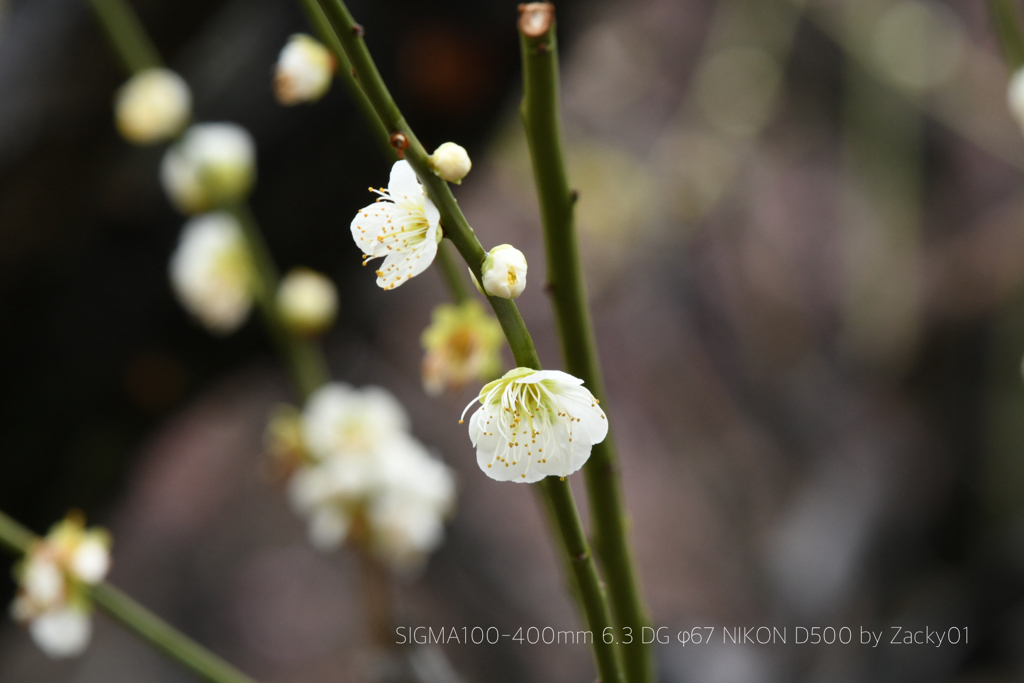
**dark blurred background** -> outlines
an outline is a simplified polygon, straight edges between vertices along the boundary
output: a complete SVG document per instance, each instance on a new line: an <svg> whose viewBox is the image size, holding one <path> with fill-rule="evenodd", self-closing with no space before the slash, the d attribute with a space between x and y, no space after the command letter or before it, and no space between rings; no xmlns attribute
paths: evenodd
<svg viewBox="0 0 1024 683"><path fill-rule="evenodd" d="M1024 340L1024 138L1005 107L1006 79L983 4L903 0L645 0L558 4L566 133L591 298L608 379L640 565L656 624L672 627L786 626L787 646L656 647L663 681L1011 681L1024 679L1024 391L1020 374ZM114 132L110 100L124 78L83 2L71 0L0 1L0 418L0 507L40 532L74 506L115 532L113 581L265 682L358 680L371 667L360 625L360 583L353 557L315 554L261 464L263 422L274 404L296 399L258 324L216 340L189 319L171 296L165 266L182 224L156 183L161 150L130 147ZM348 222L389 170L341 87L313 106L282 109L271 97L271 69L288 35L306 28L295 4L282 0L193 2L133 1L166 61L192 85L198 120L240 122L257 138L259 179L251 202L281 269L304 264L329 274L341 290L341 316L325 342L337 379L387 386L410 408L416 434L460 473L460 509L424 575L399 590L406 625L573 628L576 623L529 489L484 479L456 417L473 391L431 402L419 388L419 334L445 293L435 272L388 294L377 289L349 235ZM349 3L398 102L428 149L450 139L467 147L475 167L456 194L485 246L513 242L530 259L530 286L519 302L547 367L558 367L557 345L543 288L543 255L529 165L516 114L519 72L514 2ZM0 681L177 681L189 678L100 615L93 647L81 661L48 663L14 625L0 626ZM423 648L423 666L444 680L490 681L593 680L586 647L500 645ZM894 627L970 627L970 643L943 647L857 646L857 630ZM855 644L816 648L792 644L794 626L851 626Z"/></svg>

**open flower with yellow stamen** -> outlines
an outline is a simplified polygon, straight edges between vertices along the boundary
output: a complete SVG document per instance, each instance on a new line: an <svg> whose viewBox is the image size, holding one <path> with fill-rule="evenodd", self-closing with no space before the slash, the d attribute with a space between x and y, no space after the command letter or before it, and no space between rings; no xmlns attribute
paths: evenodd
<svg viewBox="0 0 1024 683"><path fill-rule="evenodd" d="M377 285L386 290L392 289L424 271L431 264L437 253L437 246L442 237L439 212L420 184L411 166L405 161L398 161L393 165L387 190L372 190L381 196L375 203L361 209L351 223L352 236L364 253L364 265L374 258L384 257L384 261L377 271Z"/></svg>
<svg viewBox="0 0 1024 683"><path fill-rule="evenodd" d="M469 425L470 438L477 450L477 461L484 473L495 480L532 483L550 475L563 477L578 471L589 458L592 446L604 440L608 430L607 419L596 398L582 386L583 381L561 371L539 371L526 368L517 368L483 387L478 397L465 408L463 415L478 400L481 405L471 417Z"/></svg>
<svg viewBox="0 0 1024 683"><path fill-rule="evenodd" d="M486 381L499 376L502 366L500 349L504 339L500 326L496 319L486 313L478 301L467 300L459 304L441 304L433 309L431 325L424 331L421 341L426 353L422 366L423 385L428 394L434 396L441 394L447 387L456 391L472 380Z"/></svg>

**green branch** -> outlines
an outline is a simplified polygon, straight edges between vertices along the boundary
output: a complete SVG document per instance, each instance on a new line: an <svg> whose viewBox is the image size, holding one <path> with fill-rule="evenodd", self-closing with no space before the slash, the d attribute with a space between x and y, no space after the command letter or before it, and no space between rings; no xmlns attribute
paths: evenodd
<svg viewBox="0 0 1024 683"><path fill-rule="evenodd" d="M318 388L330 381L330 374L321 348L315 341L298 336L287 329L283 322L277 306L276 295L279 284L279 274L259 228L247 204L239 203L227 208L241 224L253 265L253 294L268 334L287 363L298 392L304 401Z"/></svg>
<svg viewBox="0 0 1024 683"><path fill-rule="evenodd" d="M158 52L144 30L138 17L130 5L123 0L90 0L94 13L102 27L107 38L128 73L134 74L149 68L159 67L162 63Z"/></svg>
<svg viewBox="0 0 1024 683"><path fill-rule="evenodd" d="M253 679L178 631L128 596L109 584L103 583L88 588L96 603L123 625L176 661L212 683L257 683ZM24 554L38 538L26 528L0 511L0 544L17 555Z"/></svg>
<svg viewBox="0 0 1024 683"><path fill-rule="evenodd" d="M989 0L990 15L1005 58L1010 69L1014 72L1024 66L1024 40L1015 0Z"/></svg>
<svg viewBox="0 0 1024 683"><path fill-rule="evenodd" d="M486 253L460 209L446 182L434 175L430 168L428 155L405 120L382 80L363 39L363 28L356 24L342 0L319 0L353 68L353 72L381 122L390 132L390 139L413 168L440 213L446 237L453 243L478 280L482 282L481 267ZM600 679L606 683L621 681L616 646L605 642L600 636L611 624L609 607L578 514L568 482L548 477L540 484L555 514L561 546L570 560L589 627L595 634L594 655ZM531 338L515 304L510 300L487 296L488 301L501 325L518 366L540 369L541 365Z"/></svg>
<svg viewBox="0 0 1024 683"><path fill-rule="evenodd" d="M531 155L544 231L548 286L554 309L563 360L567 371L580 379L601 402L607 401L579 257L574 212L576 193L569 187L560 130L558 64L553 5L543 3L521 6L520 32L524 87L521 115ZM650 623L628 540L629 523L619 476L615 446L611 430L603 442L594 446L590 458L583 470L586 480L595 549L604 570L617 625L639 635ZM650 647L635 637L630 645L623 645L623 668L628 683L651 683L655 677Z"/></svg>

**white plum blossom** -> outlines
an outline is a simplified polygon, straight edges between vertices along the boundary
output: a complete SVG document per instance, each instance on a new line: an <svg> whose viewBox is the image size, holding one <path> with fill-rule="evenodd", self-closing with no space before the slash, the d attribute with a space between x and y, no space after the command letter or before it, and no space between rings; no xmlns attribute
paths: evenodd
<svg viewBox="0 0 1024 683"><path fill-rule="evenodd" d="M438 244L442 237L439 212L424 190L411 166L404 160L393 165L387 190L372 190L381 196L375 203L361 209L351 223L352 236L364 255L364 265L374 258L385 257L377 272L377 286L387 290L393 289L426 269L436 256Z"/></svg>
<svg viewBox="0 0 1024 683"><path fill-rule="evenodd" d="M247 319L253 303L252 286L252 265L242 228L236 219L228 212L214 212L190 219L183 227L178 246L172 255L169 266L171 284L181 304L213 333L223 335L234 331Z"/></svg>
<svg viewBox="0 0 1024 683"><path fill-rule="evenodd" d="M536 482L546 476L566 476L579 470L589 458L592 446L604 440L608 430L607 419L596 398L582 385L583 381L561 371L538 371L527 368L517 368L483 387L478 397L466 407L466 412L478 400L481 405L470 418L469 435L477 451L477 462L484 473L497 481Z"/></svg>
<svg viewBox="0 0 1024 683"><path fill-rule="evenodd" d="M16 568L15 575L18 580L18 592L10 608L11 616L17 621L27 624L30 636L40 649L51 658L64 658L82 654L91 638L91 603L87 587L97 584L105 578L110 566L110 535L102 529L85 529L82 515L73 513L52 527L46 537L34 543Z"/></svg>
<svg viewBox="0 0 1024 683"><path fill-rule="evenodd" d="M277 291L277 307L283 321L291 330L299 334L310 336L320 334L329 328L337 315L338 303L337 291L332 281L323 275L306 268L294 268L282 280Z"/></svg>
<svg viewBox="0 0 1024 683"><path fill-rule="evenodd" d="M318 389L309 399L303 412L303 438L314 460L325 460L340 454L373 453L396 434L404 432L408 429L409 419L405 410L393 395L381 387L369 386L358 389L343 383L335 382Z"/></svg>
<svg viewBox="0 0 1024 683"><path fill-rule="evenodd" d="M250 134L241 126L231 123L203 123L189 127L178 142L167 150L162 161L160 171L162 185L169 198L178 210L187 215L199 213L223 206L247 196L255 180L255 144Z"/></svg>
<svg viewBox="0 0 1024 683"><path fill-rule="evenodd" d="M435 174L449 183L461 184L462 179L471 171L472 164L467 151L461 146L452 142L446 142L439 146L430 157L430 165Z"/></svg>
<svg viewBox="0 0 1024 683"><path fill-rule="evenodd" d="M42 613L29 623L29 633L36 645L50 658L59 659L82 655L90 642L92 630L91 615L87 610L69 605Z"/></svg>
<svg viewBox="0 0 1024 683"><path fill-rule="evenodd" d="M525 257L522 252L508 244L504 244L493 248L488 254L481 268L483 290L489 295L507 299L515 299L524 291L526 284L527 265Z"/></svg>
<svg viewBox="0 0 1024 683"><path fill-rule="evenodd" d="M301 415L302 444L305 461L294 469L286 487L289 502L296 513L306 518L309 541L320 550L331 550L348 541L359 544L397 572L408 572L421 566L425 556L443 540L443 521L453 507L455 494L454 478L449 468L432 456L418 440L408 433L409 421L404 409L390 393L376 386L359 389L340 383L331 383L315 391Z"/></svg>
<svg viewBox="0 0 1024 683"><path fill-rule="evenodd" d="M192 98L188 86L180 76L169 69L157 67L146 69L134 75L119 89L115 97L115 119L118 130L125 139L135 144L150 144L169 140L178 134L188 122L191 115Z"/></svg>
<svg viewBox="0 0 1024 683"><path fill-rule="evenodd" d="M280 53L275 71L274 84L275 97L280 104L288 106L319 100L328 90L336 67L335 59L323 44L306 34L296 34L291 36Z"/></svg>

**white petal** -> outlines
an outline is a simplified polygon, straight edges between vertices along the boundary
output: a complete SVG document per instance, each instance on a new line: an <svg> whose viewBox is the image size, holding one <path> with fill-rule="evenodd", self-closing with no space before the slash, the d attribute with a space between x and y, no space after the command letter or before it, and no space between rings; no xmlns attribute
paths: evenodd
<svg viewBox="0 0 1024 683"><path fill-rule="evenodd" d="M110 568L110 556L108 547L102 540L95 538L86 538L78 546L71 559L70 570L82 581L89 584L96 584L103 580Z"/></svg>
<svg viewBox="0 0 1024 683"><path fill-rule="evenodd" d="M375 257L386 256L393 252L377 238L383 235L386 228L400 224L409 215L409 211L391 202L380 201L360 209L351 224L351 231L353 238L364 254Z"/></svg>
<svg viewBox="0 0 1024 683"><path fill-rule="evenodd" d="M435 258L437 251L437 244L433 236L434 232L432 229L421 243L407 252L390 252L380 268L377 285L383 289L392 289L403 284L408 280L426 270Z"/></svg>
<svg viewBox="0 0 1024 683"><path fill-rule="evenodd" d="M36 644L47 656L57 659L81 655L88 645L91 637L92 627L90 616L84 611L68 607L64 607L43 613L29 624L29 633Z"/></svg>
<svg viewBox="0 0 1024 683"><path fill-rule="evenodd" d="M561 371L553 370L540 370L516 379L515 382L522 384L531 384L546 380L568 385L575 386L582 385L584 381L569 374Z"/></svg>
<svg viewBox="0 0 1024 683"><path fill-rule="evenodd" d="M583 438L593 445L602 442L608 434L608 422L604 412L599 406L591 393L582 387L562 387L558 392L558 396L567 413L577 420L571 426L575 437Z"/></svg>
<svg viewBox="0 0 1024 683"><path fill-rule="evenodd" d="M423 189L418 180L415 172L407 161L399 160L393 166L390 175L388 192L396 201L413 200L423 195Z"/></svg>
<svg viewBox="0 0 1024 683"><path fill-rule="evenodd" d="M65 580L62 572L55 562L49 559L31 555L25 566L22 584L28 598L34 603L43 607L47 607L62 598L65 588Z"/></svg>
<svg viewBox="0 0 1024 683"><path fill-rule="evenodd" d="M312 545L318 550L326 552L337 548L345 541L350 525L350 521L348 517L338 510L331 507L325 507L317 509L310 519L308 530L308 537Z"/></svg>
<svg viewBox="0 0 1024 683"><path fill-rule="evenodd" d="M428 223L431 228L436 228L440 222L440 216L439 211L430 198L424 194L423 203L423 211ZM437 241L432 232L428 239L434 237L435 241Z"/></svg>

